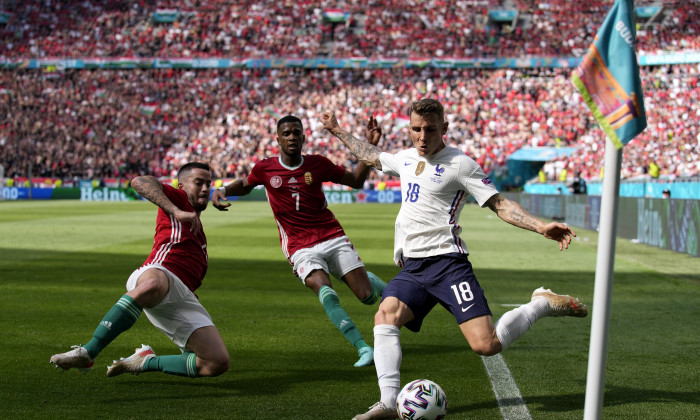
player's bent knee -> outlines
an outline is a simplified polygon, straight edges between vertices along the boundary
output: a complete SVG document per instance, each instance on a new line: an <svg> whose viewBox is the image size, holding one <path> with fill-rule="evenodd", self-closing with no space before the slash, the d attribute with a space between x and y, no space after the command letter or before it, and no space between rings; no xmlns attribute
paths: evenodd
<svg viewBox="0 0 700 420"><path fill-rule="evenodd" d="M168 292L169 286L168 282L156 277L144 277L139 280L137 286L126 294L130 295L141 307L152 307L158 304Z"/></svg>
<svg viewBox="0 0 700 420"><path fill-rule="evenodd" d="M500 343L491 341L484 341L479 343L469 344L474 352L482 356L491 356L500 353L502 348Z"/></svg>
<svg viewBox="0 0 700 420"><path fill-rule="evenodd" d="M210 360L201 360L202 365L200 367L199 371L199 375L202 376L213 377L218 376L224 373L229 370L230 364L230 357L226 354Z"/></svg>

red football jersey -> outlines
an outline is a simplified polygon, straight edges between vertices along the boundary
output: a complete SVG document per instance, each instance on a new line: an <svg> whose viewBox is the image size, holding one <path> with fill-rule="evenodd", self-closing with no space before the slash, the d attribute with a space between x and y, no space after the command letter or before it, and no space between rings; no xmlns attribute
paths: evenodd
<svg viewBox="0 0 700 420"><path fill-rule="evenodd" d="M159 208L157 216L153 248L144 264L158 263L172 272L193 292L200 286L208 268L207 241L202 229L196 236L191 232L189 224L185 226L175 218ZM194 212L194 208L188 200L186 192L165 184L163 186L165 194L178 208L185 211Z"/></svg>
<svg viewBox="0 0 700 420"><path fill-rule="evenodd" d="M249 185L264 185L270 205L278 226L281 245L285 256L289 258L296 251L345 234L342 227L334 215L327 207L327 202L321 184L326 181L339 182L345 174L345 169L341 166L333 164L329 159L318 155L304 155L302 164L294 168L283 165L279 157L265 159L256 164L248 177Z"/></svg>

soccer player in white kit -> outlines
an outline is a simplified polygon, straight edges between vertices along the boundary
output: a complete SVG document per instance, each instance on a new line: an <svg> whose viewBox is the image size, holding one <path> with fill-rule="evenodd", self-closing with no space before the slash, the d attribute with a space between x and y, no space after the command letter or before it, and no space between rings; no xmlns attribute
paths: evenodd
<svg viewBox="0 0 700 420"><path fill-rule="evenodd" d="M460 236L459 215L470 193L481 207L488 207L503 220L513 225L542 234L546 238L558 241L560 251L568 247L574 232L563 223L545 223L530 214L518 204L501 196L478 164L460 150L445 145L442 138L448 128L442 104L435 99L423 99L412 104L410 111L410 136L414 147L394 154L386 153L374 146L357 139L341 128L333 112L324 112L321 117L324 128L341 140L360 161L401 179L402 203L395 225L394 261L403 269L386 287L374 321L375 360L381 399L365 413L357 415L354 420L397 418L395 403L401 387L399 370L402 356L399 335L402 326L417 333L425 316L439 303L453 314L472 350L481 355L494 355L502 351L529 329L535 321L545 316L567 316L586 317L587 309L578 299L539 288L534 291L530 303L506 312L495 325L483 291L472 271L467 248Z"/></svg>

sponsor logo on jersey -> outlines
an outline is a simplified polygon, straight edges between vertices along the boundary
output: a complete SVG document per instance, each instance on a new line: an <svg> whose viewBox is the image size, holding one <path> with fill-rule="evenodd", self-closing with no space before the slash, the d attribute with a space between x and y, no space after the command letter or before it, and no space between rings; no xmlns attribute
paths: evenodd
<svg viewBox="0 0 700 420"><path fill-rule="evenodd" d="M279 188L282 184L282 178L279 176L273 176L270 180L270 185L274 188Z"/></svg>
<svg viewBox="0 0 700 420"><path fill-rule="evenodd" d="M288 184L290 184L297 183L297 179L296 181L295 177L291 177L288 182Z"/></svg>
<svg viewBox="0 0 700 420"><path fill-rule="evenodd" d="M304 175L304 179L306 184L309 185L311 185L313 181L312 175L311 172L306 172Z"/></svg>
<svg viewBox="0 0 700 420"><path fill-rule="evenodd" d="M492 183L492 182L489 177L487 177L481 180L483 184L488 185Z"/></svg>
<svg viewBox="0 0 700 420"><path fill-rule="evenodd" d="M424 171L425 167L425 163L426 162L423 161L419 162L416 168L415 175L417 176L421 174Z"/></svg>

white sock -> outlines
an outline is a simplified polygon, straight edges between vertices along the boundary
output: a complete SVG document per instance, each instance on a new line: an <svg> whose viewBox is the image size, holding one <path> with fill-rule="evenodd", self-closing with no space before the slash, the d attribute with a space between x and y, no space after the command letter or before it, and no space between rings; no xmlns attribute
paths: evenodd
<svg viewBox="0 0 700 420"><path fill-rule="evenodd" d="M400 343L400 329L393 325L378 325L374 327L374 360L378 378L378 382L381 394L381 400L386 406L391 407L395 406L396 399L400 390L400 373L399 369L402 361L402 353Z"/></svg>
<svg viewBox="0 0 700 420"><path fill-rule="evenodd" d="M496 334L502 346L503 351L530 328L534 322L550 313L549 304L546 298L538 298L526 304L507 312L500 318L496 324Z"/></svg>

